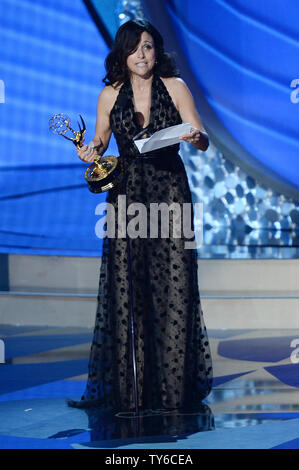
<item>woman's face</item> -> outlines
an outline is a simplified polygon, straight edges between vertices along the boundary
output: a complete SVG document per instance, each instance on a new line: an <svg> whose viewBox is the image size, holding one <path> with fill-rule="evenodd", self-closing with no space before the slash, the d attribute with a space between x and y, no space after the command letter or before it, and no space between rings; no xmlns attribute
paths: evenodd
<svg viewBox="0 0 299 470"><path fill-rule="evenodd" d="M155 52L154 41L151 35L147 32L143 32L141 36L140 41L135 52L134 52L127 57L127 65L130 74L135 74L139 76L144 77L151 74L155 64Z"/></svg>

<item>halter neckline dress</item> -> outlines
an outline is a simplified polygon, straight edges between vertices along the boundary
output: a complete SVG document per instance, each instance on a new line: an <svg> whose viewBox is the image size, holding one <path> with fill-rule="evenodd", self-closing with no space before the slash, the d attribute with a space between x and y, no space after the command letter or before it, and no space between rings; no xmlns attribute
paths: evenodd
<svg viewBox="0 0 299 470"><path fill-rule="evenodd" d="M195 409L211 391L213 377L212 360L207 332L204 322L198 285L196 249L185 249L185 242L191 239L173 237L174 219L169 215L169 237L130 238L130 249L128 254L126 238L108 237L104 238L94 334L90 354L87 385L79 406L86 407L95 404L118 411L135 411L130 314L130 281L134 316L136 367L139 409ZM126 174L122 187L109 190L106 201L113 205L115 212L116 231L120 209L118 197L126 195L126 204L142 203L143 207L149 208L151 203L178 203L181 208L183 203L193 203L184 165L179 154L179 144L142 154L138 150L133 139L142 129L135 114L132 87L129 80L122 85L110 115L110 125L115 137ZM150 122L146 129L145 138L160 129L182 123L181 117L160 77L154 74L152 83L150 117ZM148 210L147 232L149 234L150 218Z"/></svg>

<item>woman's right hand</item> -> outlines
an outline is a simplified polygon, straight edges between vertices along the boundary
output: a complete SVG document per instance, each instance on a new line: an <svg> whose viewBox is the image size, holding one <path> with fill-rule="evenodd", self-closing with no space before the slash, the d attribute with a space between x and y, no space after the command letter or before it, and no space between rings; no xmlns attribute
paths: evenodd
<svg viewBox="0 0 299 470"><path fill-rule="evenodd" d="M103 144L101 140L95 147L95 145L93 141L91 141L89 145L85 145L81 146L83 147L77 148L77 153L79 158L83 161L88 163L93 162L96 156L99 155L103 147ZM84 137L81 142L82 144L85 140L85 139Z"/></svg>

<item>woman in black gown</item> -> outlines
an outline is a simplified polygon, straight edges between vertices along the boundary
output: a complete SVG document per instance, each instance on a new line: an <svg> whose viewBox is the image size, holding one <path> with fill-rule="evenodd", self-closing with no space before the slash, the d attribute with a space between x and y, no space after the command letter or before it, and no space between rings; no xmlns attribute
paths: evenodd
<svg viewBox="0 0 299 470"><path fill-rule="evenodd" d="M89 362L89 373L85 391L80 401L69 401L69 405L82 408L91 406L106 407L118 411L132 411L136 410L134 380L137 376L138 410L187 410L196 408L212 389L212 363L209 343L201 306L198 283L196 249L185 248L186 241L191 242L184 235L177 237L173 236L174 218L170 211L168 236L154 238L149 235L150 218L147 214L147 237L130 238L129 253L126 238L104 237L95 327ZM133 19L121 26L117 33L114 46L106 60L107 75L104 80L106 84L99 97L96 129L93 141L94 147L84 145L78 152L79 158L86 162L92 162L96 155L105 153L112 131L116 139L125 170L126 178L121 188L112 188L107 194L107 202L113 205L117 222L119 206L118 194L125 195L127 205L141 202L149 214L150 203L183 204L192 203L186 172L179 153L179 144L140 154L133 140L138 133L140 138L148 137L158 130L185 122L191 123L195 130L180 137L204 151L209 147L208 137L204 132L191 95L186 85L180 78L169 55L164 52L162 36L149 22ZM133 366L130 315L130 300L133 304L135 348L135 376Z"/></svg>

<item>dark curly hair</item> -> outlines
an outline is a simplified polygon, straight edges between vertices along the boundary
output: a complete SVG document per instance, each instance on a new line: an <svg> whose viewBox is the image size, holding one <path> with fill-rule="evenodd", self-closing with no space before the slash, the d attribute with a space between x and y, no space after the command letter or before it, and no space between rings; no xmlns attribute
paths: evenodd
<svg viewBox="0 0 299 470"><path fill-rule="evenodd" d="M129 77L128 69L126 64L128 56L135 51L140 41L141 35L144 31L150 34L153 38L155 47L156 59L156 63L153 71L162 77L171 77L180 75L170 54L164 52L164 42L162 37L155 27L145 20L139 19L134 20L130 20L120 26L116 34L114 44L112 49L106 58L105 62L106 74L103 81L106 85L110 85L117 86L126 81Z"/></svg>

